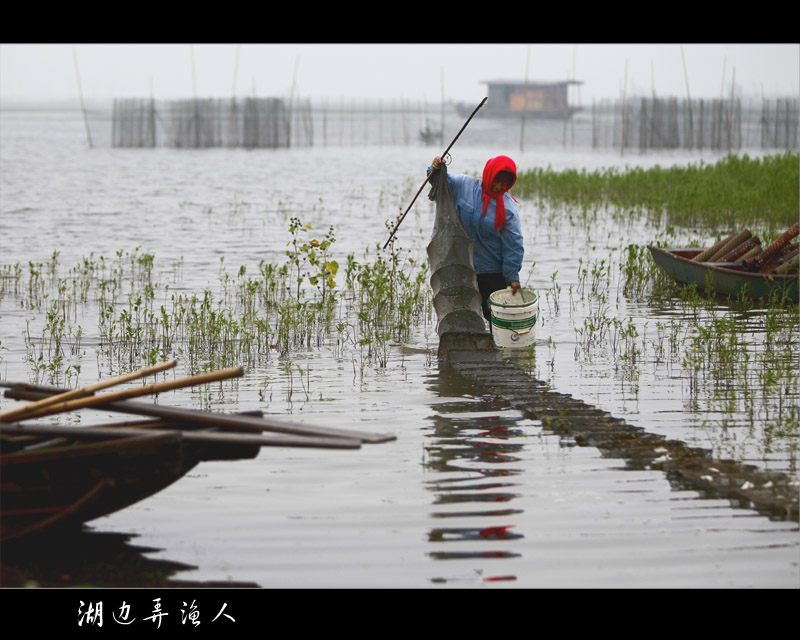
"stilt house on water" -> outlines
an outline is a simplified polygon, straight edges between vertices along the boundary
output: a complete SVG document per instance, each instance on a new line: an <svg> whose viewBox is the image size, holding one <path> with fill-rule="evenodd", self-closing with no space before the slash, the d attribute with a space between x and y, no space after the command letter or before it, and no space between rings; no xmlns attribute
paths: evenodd
<svg viewBox="0 0 800 640"><path fill-rule="evenodd" d="M580 106L571 106L569 102L569 85L583 85L582 81L571 80L546 82L506 80L482 81L487 87L487 106L477 115L485 117L521 117L524 113L525 117L562 119L571 117L574 112L580 110ZM469 116L474 106L459 104L455 108L461 116Z"/></svg>

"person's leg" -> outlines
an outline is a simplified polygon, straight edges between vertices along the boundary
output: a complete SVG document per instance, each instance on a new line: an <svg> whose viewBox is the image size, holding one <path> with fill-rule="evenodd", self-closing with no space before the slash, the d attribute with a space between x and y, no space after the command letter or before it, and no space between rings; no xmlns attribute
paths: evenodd
<svg viewBox="0 0 800 640"><path fill-rule="evenodd" d="M491 314L488 305L488 298L493 292L507 287L502 273L489 273L487 274L477 274L477 279L482 301L482 306L483 314L487 321L491 322Z"/></svg>

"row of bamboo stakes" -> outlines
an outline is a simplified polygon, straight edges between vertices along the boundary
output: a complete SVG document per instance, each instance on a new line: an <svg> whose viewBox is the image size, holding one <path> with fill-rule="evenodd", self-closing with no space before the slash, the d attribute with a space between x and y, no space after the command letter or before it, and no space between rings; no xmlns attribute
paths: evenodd
<svg viewBox="0 0 800 640"><path fill-rule="evenodd" d="M721 240L711 247L705 249L692 259L697 262L720 263L736 263L745 271L755 273L784 275L798 272L798 243L791 241L797 236L800 229L800 223L795 223L767 247L762 247L760 238L746 229Z"/></svg>
<svg viewBox="0 0 800 640"><path fill-rule="evenodd" d="M132 426L139 432L160 428L181 431L186 440L225 445L247 445L328 448L359 448L362 443L379 443L397 439L393 435L368 433L352 430L310 425L264 416L259 412L231 414L164 406L159 404L133 401L134 398L156 395L168 391L218 382L245 375L242 367L235 367L102 393L112 387L162 373L176 366L177 362L172 360L74 390L57 390L21 383L0 383L9 389L5 397L32 401L0 413L0 433L10 435L52 435L60 433L71 438L93 439L118 426L118 435L128 435L133 423L97 425L77 428L44 426L19 422L86 409L97 409L146 416L155 419L136 423ZM263 435L263 432L273 432L280 435Z"/></svg>

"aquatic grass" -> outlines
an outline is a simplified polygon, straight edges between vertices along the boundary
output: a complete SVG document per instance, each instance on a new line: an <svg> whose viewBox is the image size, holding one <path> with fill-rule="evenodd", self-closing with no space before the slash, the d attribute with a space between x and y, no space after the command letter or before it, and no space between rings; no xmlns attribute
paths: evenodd
<svg viewBox="0 0 800 640"><path fill-rule="evenodd" d="M609 206L617 210L619 215L658 218L664 215L667 223L686 227L696 226L713 230L726 230L761 223L761 232L766 238L778 234L796 221L799 208L797 186L800 179L800 162L796 151L784 154L759 158L729 155L712 165L701 162L683 167L626 168L622 170L611 168L592 171L572 169L557 172L549 168L538 168L520 173L515 188L521 196L538 198L543 201L565 205L587 214L596 207Z"/></svg>
<svg viewBox="0 0 800 640"><path fill-rule="evenodd" d="M629 244L624 251L619 267L621 274L620 282L621 292L628 301L641 301L676 297L678 289L676 283L659 268L653 260L649 250L645 245ZM664 243L654 243L659 245Z"/></svg>
<svg viewBox="0 0 800 640"><path fill-rule="evenodd" d="M569 287L569 316L574 333L573 359L595 372L599 367L618 382L623 398L636 399L641 373L649 366L655 379L681 380L685 408L722 455L760 457L772 465L778 457L790 468L795 468L799 434L792 428L798 405L797 306L777 299L756 302L744 298L722 302L698 287L678 285L656 266L646 246L625 241L625 236L641 236L643 223L656 246L691 246L731 231L727 226L749 221L763 238L783 232L786 220L772 216L775 209L797 213L797 156L790 155L753 162L748 158L728 158L714 166L676 170L633 170L624 175L614 170L598 171L537 172L543 187L528 195L540 198L542 213L535 232L544 232L551 247L571 242L578 270L572 281L557 283L554 272L551 285L543 291L551 315L556 310L555 293L563 287ZM764 181L764 171L772 172L770 198L735 191L739 188L752 189L752 180ZM729 175L722 195L713 177L722 173ZM708 206L719 208L720 215L694 217ZM776 188L775 183L792 184L793 190Z"/></svg>
<svg viewBox="0 0 800 640"><path fill-rule="evenodd" d="M646 313L633 312L629 301L608 299L606 288L615 284L597 276L606 272L600 259L583 263L578 277L581 284L571 302L569 312L574 324L574 357L576 361L596 366L606 362L627 396L636 395L639 375L644 366L650 366L656 379L681 379L684 385L686 410L704 417L700 424L723 455L739 456L743 455L782 456L790 467L794 468L800 434L791 426L800 401L797 356L800 326L797 305L785 305L779 300L756 302L746 299L723 302L694 286L681 286L670 282L667 297L658 297L651 290L641 306L651 306ZM629 275L621 268L613 274L623 282ZM733 430L743 431L737 437Z"/></svg>
<svg viewBox="0 0 800 640"><path fill-rule="evenodd" d="M320 235L296 216L289 220L290 239L285 262L278 264L261 261L252 275L245 264L232 273L221 257L217 285L192 292L172 291L165 281L180 282L181 260L173 263L171 276L157 269L155 256L138 248L132 252L118 251L113 258L86 256L70 269L59 263L57 251L47 263L29 263L27 271L20 264L3 267L2 295L13 294L32 315L25 337L27 361L36 380L62 378L80 366L83 327L77 324L78 314L92 316L95 324L88 333L98 355L122 372L171 357L180 357L192 372L241 364L260 367L275 355L284 360L306 349L332 349L337 359L352 359L362 373L366 365L388 367L392 344L409 340L421 317L424 326L431 309L426 269L395 247L390 253L366 251L362 261L348 255L344 286L339 280L339 265L333 253L335 238L333 226Z"/></svg>

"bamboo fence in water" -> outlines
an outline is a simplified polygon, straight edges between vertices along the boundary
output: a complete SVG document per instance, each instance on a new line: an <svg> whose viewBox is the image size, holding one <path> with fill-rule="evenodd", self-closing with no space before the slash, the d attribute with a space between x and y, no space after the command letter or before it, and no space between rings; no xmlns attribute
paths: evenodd
<svg viewBox="0 0 800 640"><path fill-rule="evenodd" d="M129 98L115 99L112 112L112 147L146 147L165 146L175 148L241 147L248 148L277 148L293 146L310 146L313 142L313 130L308 126L310 107L309 101L298 101L290 107L284 100L277 98L216 99L212 98L157 102L151 99ZM292 123L300 123L297 132L292 132Z"/></svg>
<svg viewBox="0 0 800 640"><path fill-rule="evenodd" d="M423 132L438 127L440 134L449 135L447 128L441 133L442 122L428 119L428 113L436 113L434 105L419 105L411 101L342 99L334 101L291 100L253 97L249 98L216 98L163 101L138 98L118 99L114 101L111 120L111 144L115 147L141 147L204 148L223 147L268 148L426 144ZM568 121L542 121L526 130L526 144L575 146L626 150L703 149L731 152L751 148L798 150L798 127L800 112L797 98L755 101L731 100L681 100L674 97L637 98L623 100L606 100L595 102ZM496 120L481 134L470 131L468 137L479 134L483 143L488 135L494 144L510 144L519 131L513 120ZM459 124L460 118L452 117L447 122L452 128Z"/></svg>
<svg viewBox="0 0 800 640"><path fill-rule="evenodd" d="M314 109L309 99L290 102L280 98L217 99L213 98L167 101L139 98L114 99L111 118L111 143L113 147L138 147L207 148L218 147L279 148L320 145L343 146L358 146L374 144L407 144L418 141L425 111L406 102L357 100L319 103Z"/></svg>
<svg viewBox="0 0 800 640"><path fill-rule="evenodd" d="M660 98L635 98L627 101L604 101L592 104L592 147L612 147L645 151L649 149L706 149L728 151L757 146L763 148L798 149L798 99L763 100L760 108L743 104L742 99L682 100L674 97Z"/></svg>

